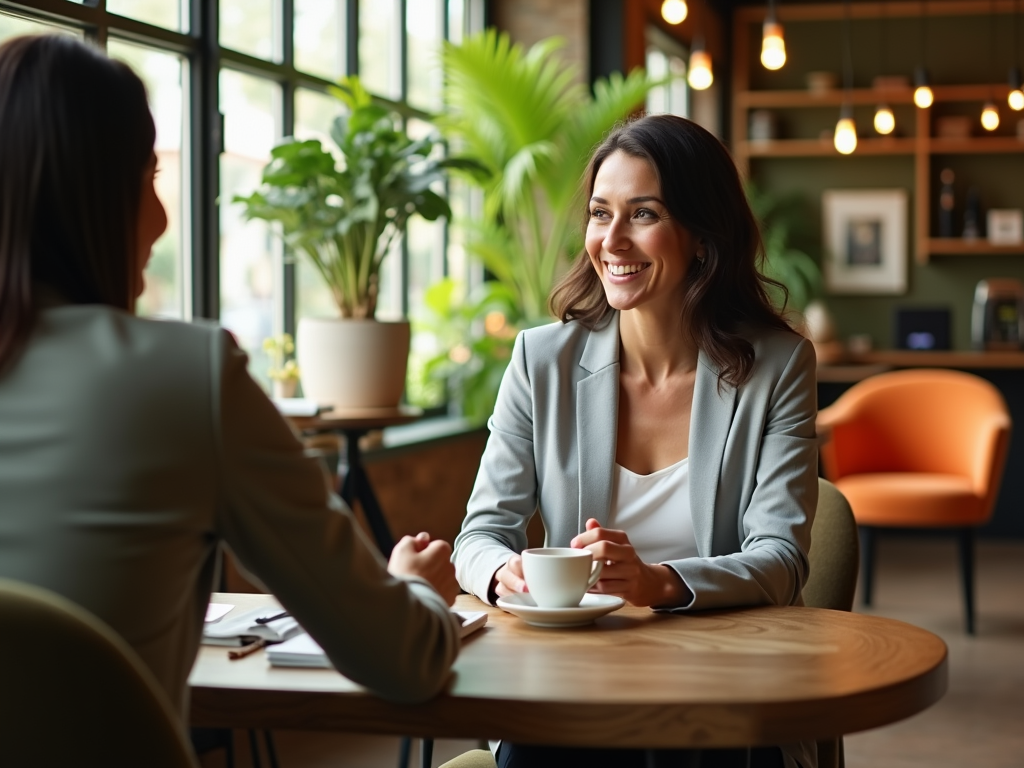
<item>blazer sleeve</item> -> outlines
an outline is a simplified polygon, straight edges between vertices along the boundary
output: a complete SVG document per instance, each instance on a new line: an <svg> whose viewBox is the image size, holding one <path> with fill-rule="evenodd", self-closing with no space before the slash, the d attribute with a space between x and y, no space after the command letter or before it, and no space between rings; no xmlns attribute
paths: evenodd
<svg viewBox="0 0 1024 768"><path fill-rule="evenodd" d="M515 342L511 359L501 382L494 411L488 422L489 435L461 531L455 540L453 556L457 577L462 588L489 603L489 589L494 573L507 562L510 555L527 547L527 524L537 508L537 478L534 448L533 419L533 400L526 356L524 333L520 333Z"/></svg>
<svg viewBox="0 0 1024 768"><path fill-rule="evenodd" d="M817 404L815 354L809 341L799 341L770 392L767 414L755 455L755 465L748 468L754 475L753 489L746 507L738 512L740 551L713 557L692 558L664 563L675 570L694 594L691 603L672 610L691 610L739 606L800 604L802 589L809 571L810 530L817 503L817 443L815 427ZM716 509L715 521L735 524L737 514ZM749 481L745 478L719 477L719 486Z"/></svg>
<svg viewBox="0 0 1024 768"><path fill-rule="evenodd" d="M211 368L215 439L219 450L221 487L217 523L218 531L242 564L259 578L322 646L338 672L388 699L411 702L427 699L442 690L459 649L458 627L444 600L424 581L391 577L381 556L368 541L344 504L329 489L327 475L317 459L306 457L299 440L246 370L247 358L225 331L213 335Z"/></svg>

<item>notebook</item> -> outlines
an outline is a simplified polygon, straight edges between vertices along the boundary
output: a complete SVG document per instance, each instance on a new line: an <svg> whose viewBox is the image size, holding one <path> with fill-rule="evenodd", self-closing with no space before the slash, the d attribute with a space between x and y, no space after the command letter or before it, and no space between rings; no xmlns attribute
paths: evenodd
<svg viewBox="0 0 1024 768"><path fill-rule="evenodd" d="M268 646L266 652L268 660L273 667L331 668L331 664L319 644L308 634L302 633L283 642ZM460 636L464 637L483 627L487 620L487 613L482 611L452 611L461 622Z"/></svg>
<svg viewBox="0 0 1024 768"><path fill-rule="evenodd" d="M303 632L297 621L289 616L265 623L257 623L255 619L270 617L282 612L282 608L256 608L236 615L228 615L215 622L205 623L201 643L208 645L231 646L241 646L261 638L269 642L282 642Z"/></svg>

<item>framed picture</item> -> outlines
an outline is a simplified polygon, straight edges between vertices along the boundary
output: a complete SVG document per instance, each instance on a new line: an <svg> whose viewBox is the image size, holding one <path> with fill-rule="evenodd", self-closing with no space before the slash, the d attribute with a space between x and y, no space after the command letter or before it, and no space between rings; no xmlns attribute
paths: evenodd
<svg viewBox="0 0 1024 768"><path fill-rule="evenodd" d="M826 291L833 294L901 294L907 291L907 215L908 203L906 191L901 189L875 190L826 190L822 196L824 247L823 270Z"/></svg>

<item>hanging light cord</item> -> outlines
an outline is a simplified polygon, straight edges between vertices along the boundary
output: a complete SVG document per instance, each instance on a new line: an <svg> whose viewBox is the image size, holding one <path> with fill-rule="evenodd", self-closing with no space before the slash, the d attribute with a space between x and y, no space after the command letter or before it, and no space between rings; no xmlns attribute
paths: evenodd
<svg viewBox="0 0 1024 768"><path fill-rule="evenodd" d="M881 48L880 57L882 74L885 75L887 71L887 57L886 18L885 3L881 2L880 43Z"/></svg>
<svg viewBox="0 0 1024 768"><path fill-rule="evenodd" d="M996 67L995 55L996 39L995 3L995 0L990 0L989 4L990 8L990 72L996 72Z"/></svg>
<svg viewBox="0 0 1024 768"><path fill-rule="evenodd" d="M844 37L843 41L844 55L844 84L848 97L853 85L853 72L852 55L850 39L850 4L849 0L844 0Z"/></svg>
<svg viewBox="0 0 1024 768"><path fill-rule="evenodd" d="M928 21L927 10L927 4L926 0L922 0L921 7L921 15L922 19L921 28L921 66L927 70L927 25Z"/></svg>
<svg viewBox="0 0 1024 768"><path fill-rule="evenodd" d="M775 0L769 0L768 5L768 15L767 20L773 23L777 22Z"/></svg>
<svg viewBox="0 0 1024 768"><path fill-rule="evenodd" d="M1019 46L1019 0L1014 0L1013 11L1013 67L1020 67Z"/></svg>

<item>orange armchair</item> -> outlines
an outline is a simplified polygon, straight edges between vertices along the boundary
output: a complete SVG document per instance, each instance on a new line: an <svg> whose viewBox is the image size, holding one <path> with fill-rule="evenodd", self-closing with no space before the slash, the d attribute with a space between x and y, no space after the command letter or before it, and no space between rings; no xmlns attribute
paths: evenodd
<svg viewBox="0 0 1024 768"><path fill-rule="evenodd" d="M831 406L819 412L817 429L823 440L821 455L825 474L850 502L861 533L862 590L865 606L871 603L874 528L955 528L959 538L967 631L974 634L974 529L991 518L1005 463L1012 423L1003 397L992 384L976 376L959 371L918 369L879 374L854 385Z"/></svg>

